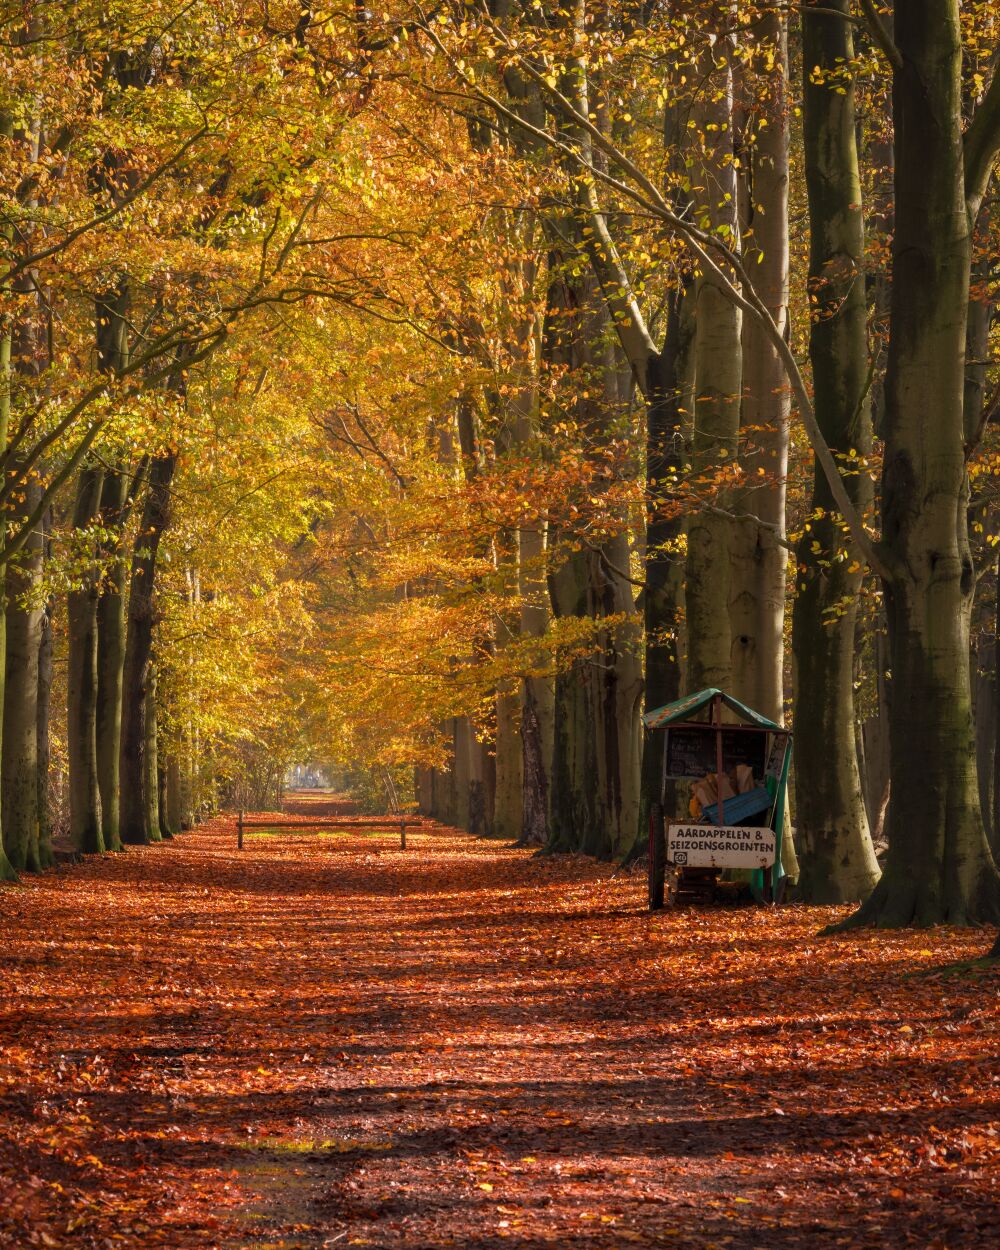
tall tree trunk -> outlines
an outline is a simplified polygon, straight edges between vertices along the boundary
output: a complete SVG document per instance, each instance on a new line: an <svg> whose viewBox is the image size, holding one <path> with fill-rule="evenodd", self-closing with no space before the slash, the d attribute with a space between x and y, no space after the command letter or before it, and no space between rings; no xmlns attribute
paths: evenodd
<svg viewBox="0 0 1000 1250"><path fill-rule="evenodd" d="M600 547L575 550L574 534L565 535L569 552L558 552L548 574L552 607L556 616L589 618L595 622L594 654L576 658L558 673L555 685L551 813L549 846L607 857L629 852L638 833L641 700L642 696L641 643L634 619L634 603L627 575L630 557L626 533L606 540ZM546 324L546 356L558 367L565 367L571 384L586 384L572 402L576 421L598 447L607 441L609 424L622 406L614 354L610 346L608 309L592 275L563 272L554 265ZM611 616L620 623L613 629L599 624Z"/></svg>
<svg viewBox="0 0 1000 1250"><path fill-rule="evenodd" d="M552 677L543 671L548 667L548 658L539 652L538 672L524 676L522 687L521 724L522 766L522 810L521 841L526 845L543 845L548 837L550 785L553 745L554 687ZM519 550L518 563L519 597L521 602L520 631L522 637L543 639L548 627L550 611L546 578L547 546L545 524L539 519L534 524L521 527L518 536Z"/></svg>
<svg viewBox="0 0 1000 1250"><path fill-rule="evenodd" d="M0 750L2 764L0 821L10 862L15 870L36 871L52 863L51 847L40 839L37 738L38 668L44 607L38 600L44 548L43 531L39 528L30 534L20 552L3 564L6 605L2 744ZM15 286L21 293L21 312L12 341L13 371L28 383L36 385L44 364L45 352L39 290L35 275L28 273L15 280ZM42 490L36 475L23 477L13 503L7 505L1 528L25 523L39 505ZM37 160L39 131L36 125L30 127L26 138L33 156ZM20 473L17 462L3 466L9 482ZM10 412L9 405L0 422L5 441ZM5 392L8 406L11 377L7 369Z"/></svg>
<svg viewBox="0 0 1000 1250"><path fill-rule="evenodd" d="M456 824L478 836L518 837L520 827L520 798L521 776L518 730L519 715L518 698L510 682L503 682L497 690L495 701L496 729L495 749L491 756L488 744L469 717L460 717L455 720L454 763L457 809ZM468 396L462 396L457 409L458 442L465 479L471 483L478 477L482 466L482 451L476 407ZM510 563L513 557L509 533L500 533L492 544L493 559L501 565ZM491 637L482 638L479 643L487 652L505 646L509 632L506 622L501 622ZM477 554L488 556L492 545L485 543Z"/></svg>
<svg viewBox="0 0 1000 1250"><path fill-rule="evenodd" d="M51 849L41 843L38 798L38 753L37 749L38 669L44 607L37 600L42 558L43 542L41 533L33 534L15 561L6 568L7 625L6 632L6 676L3 705L2 763L2 818L8 856L15 870L37 871L51 863ZM23 503L16 508L16 515L22 520L37 506L40 490L35 484L25 487Z"/></svg>
<svg viewBox="0 0 1000 1250"><path fill-rule="evenodd" d="M490 830L498 837L517 839L521 834L523 768L522 761L520 696L515 684L505 680L497 689L495 706L496 722L495 766L496 774L496 788Z"/></svg>
<svg viewBox="0 0 1000 1250"><path fill-rule="evenodd" d="M13 562L8 559L6 536L8 523L26 520L41 500L37 476L23 482L0 523L0 587L4 592L4 644L0 656L2 742L0 746L0 830L0 879L9 877L19 870L38 870L51 862L51 849L39 839L37 752L38 664L42 608L34 601L40 576L43 543L41 533L33 533ZM8 308L0 340L0 447L7 450L15 375L30 391L44 367L46 354L41 291L34 271L19 273L12 285L19 295L15 315ZM10 113L0 113L0 133L8 145L16 145L33 163L39 159L41 128L37 118L19 119L16 127ZM29 16L26 25L12 30L15 41L38 38L42 32L36 16ZM22 207L36 208L35 179L25 179L28 190L17 195ZM13 486L19 473L16 460L3 465L6 483ZM9 251L15 243L14 227L5 224L2 231ZM34 403L34 396L28 393L27 405Z"/></svg>
<svg viewBox="0 0 1000 1250"><path fill-rule="evenodd" d="M122 681L125 645L125 589L126 567L122 547L123 531L128 509L129 475L122 469L108 469L103 476L99 504L101 523L107 537L101 547L106 566L95 611L95 664L96 668L95 745L96 767L100 805L102 841L106 850L121 850L119 811L119 765L122 707ZM118 373L127 366L129 357L127 308L129 297L128 283L123 281L97 300L97 336L98 366L103 372Z"/></svg>
<svg viewBox="0 0 1000 1250"><path fill-rule="evenodd" d="M870 661L875 670L876 700L875 714L862 724L862 734L865 765L865 806L873 843L877 851L884 839L890 792L889 733L891 690L891 675L888 671L889 660L887 639L884 629L879 625L871 642Z"/></svg>
<svg viewBox="0 0 1000 1250"><path fill-rule="evenodd" d="M558 662L554 696L554 738L551 783L549 847L558 850L580 850L595 854L608 851L602 801L605 778L599 769L598 750L601 715L597 684L588 666L606 661L601 657ZM575 552L548 573L552 607L557 616L587 617L594 613L589 594L593 574L590 566L599 558L591 552Z"/></svg>
<svg viewBox="0 0 1000 1250"><path fill-rule="evenodd" d="M9 324L0 325L0 452L5 452L8 445L11 405L11 359L12 339ZM0 881L16 879L16 872L7 853L7 841L2 820L2 804L0 804ZM6 594L0 605L0 679L5 685L6 665ZM8 139L14 130L7 114L0 114L0 135ZM2 731L3 717L0 713L0 756L2 756ZM5 689L0 688L0 708L5 700ZM5 240L9 242L12 235L9 230L5 230ZM3 545L3 537L0 533L0 551Z"/></svg>
<svg viewBox="0 0 1000 1250"><path fill-rule="evenodd" d="M879 876L867 820L856 748L853 680L857 599L864 571L840 515L836 512L826 478L817 465L814 475L812 512L796 554L798 568L794 618L797 837L800 862L799 894L815 904L856 901L867 897ZM871 504L871 483L864 461L871 449L863 223L852 71L854 48L847 0L819 7L843 11L844 17L802 10L804 153L810 217L810 346L817 420L831 449L861 466L846 482L852 499L861 514Z"/></svg>
<svg viewBox="0 0 1000 1250"><path fill-rule="evenodd" d="M993 665L994 687L992 701L994 720L991 737L993 750L992 759L992 804L989 828L991 835L991 848L995 862L1000 863L1000 554L998 554L996 569L996 580L997 584L994 623L993 652Z"/></svg>
<svg viewBox="0 0 1000 1250"><path fill-rule="evenodd" d="M644 709L647 713L676 700L681 694L680 616L683 593L683 571L680 553L685 521L674 497L685 462L683 403L683 382L693 331L688 284L681 282L668 296L664 345L661 353L648 357L646 394L646 492L647 514L643 601L645 636L645 676ZM645 736L642 769L643 824L649 804L657 800L662 788L662 735Z"/></svg>
<svg viewBox="0 0 1000 1250"><path fill-rule="evenodd" d="M43 608L40 629L38 659L38 689L36 711L37 795L40 846L51 848L52 830L50 795L50 763L51 759L50 736L51 696L53 680L53 653L52 620L54 605L51 595ZM47 512L43 522L43 562L49 558L49 534L51 527L51 512Z"/></svg>
<svg viewBox="0 0 1000 1250"><path fill-rule="evenodd" d="M975 577L967 530L968 485L963 418L964 363L970 279L972 226L996 151L995 132L982 133L973 121L968 142L963 145L961 76L962 42L958 0L909 0L895 12L895 40L901 62L894 74L894 113L896 146L892 314L888 362L882 505L885 590L893 676L889 849L883 878L851 922L895 926L949 922L962 924L1000 919L1000 879L988 846L980 813L971 710L969 624Z"/></svg>
<svg viewBox="0 0 1000 1250"><path fill-rule="evenodd" d="M560 665L556 676L550 835L551 849L577 850L605 858L630 852L638 832L640 747L639 730L642 690L638 640L629 629L604 629L597 625L593 654ZM550 590L555 614L600 620L630 614L630 605L621 598L621 580L606 572L604 551L627 561L624 542L618 551L609 544L600 552L573 552L550 573Z"/></svg>
<svg viewBox="0 0 1000 1250"><path fill-rule="evenodd" d="M120 834L120 761L125 643L125 596L126 566L121 549L123 513L127 506L128 478L124 472L110 471L105 475L101 498L101 516L104 527L114 538L108 541L110 564L106 571L97 605L97 658L96 756L102 819L102 833L106 850L120 850L122 845Z"/></svg>
<svg viewBox="0 0 1000 1250"><path fill-rule="evenodd" d="M165 769L165 792L161 810L164 815L166 830L173 836L190 826L185 823L185 807L181 760L175 744L168 756Z"/></svg>
<svg viewBox="0 0 1000 1250"><path fill-rule="evenodd" d="M153 683L153 636L156 619L155 588L156 558L161 537L169 521L170 487L176 465L176 454L169 453L153 460L149 473L148 491L133 556L128 608L128 626L124 665L120 764L120 834L123 842L140 844L160 839L158 824L151 824L150 811L147 715L152 715Z"/></svg>
<svg viewBox="0 0 1000 1250"><path fill-rule="evenodd" d="M182 829L193 829L201 818L201 772L200 729L197 717L202 695L199 681L196 674L189 702L190 708L181 739L181 779ZM200 573L197 568L188 567L185 575L188 607L195 610L201 601Z"/></svg>
<svg viewBox="0 0 1000 1250"><path fill-rule="evenodd" d="M519 714L520 784L517 800L519 804L519 835L522 845L544 845L548 835L550 780L552 762L554 690L548 655L542 645L528 661L533 671L526 674L520 684ZM507 305L514 311L511 417L511 443L522 457L532 458L538 455L538 383L539 349L536 320L531 297L536 275L536 264L522 259L511 263L506 275L510 298ZM526 520L516 533L517 587L520 606L518 629L521 638L543 639L549 626L550 612L546 574L547 556L547 532L545 518L538 516ZM521 224L521 247L530 254L534 217Z"/></svg>
<svg viewBox="0 0 1000 1250"><path fill-rule="evenodd" d="M478 737L474 725L468 717L459 717L454 720L454 772L457 809L454 823L475 836L490 836L493 832L491 798L494 784L485 745Z"/></svg>
<svg viewBox="0 0 1000 1250"><path fill-rule="evenodd" d="M743 325L743 397L741 413L742 454L749 481L763 484L739 493L737 511L760 520L737 520L732 535L734 564L730 608L732 639L732 684L738 697L780 724L784 713L784 635L787 552L784 546L790 403L790 391L781 359L756 318L747 318ZM748 178L744 199L742 244L757 292L783 334L788 334L789 266L788 215L789 152L787 23L780 10L764 12L755 28L758 102L746 124Z"/></svg>
<svg viewBox="0 0 1000 1250"><path fill-rule="evenodd" d="M71 838L78 849L87 853L98 853L104 850L97 756L97 620L100 570L88 568L84 575L84 586L71 591L67 598L68 638L67 708L67 733ZM98 518L104 471L89 467L80 473L72 526L78 531L85 529Z"/></svg>
<svg viewBox="0 0 1000 1250"><path fill-rule="evenodd" d="M168 776L163 764L159 763L160 753L158 740L156 772L156 812L160 819L160 838L173 838L174 830L170 828L170 797L168 793ZM280 800L277 806L281 806Z"/></svg>
<svg viewBox="0 0 1000 1250"><path fill-rule="evenodd" d="M162 840L163 834L160 816L160 788L158 759L157 666L155 659L149 662L144 717L144 734L145 742L143 788L143 795L145 806L145 824L151 841Z"/></svg>
<svg viewBox="0 0 1000 1250"><path fill-rule="evenodd" d="M997 717L994 701L997 683L994 667L994 637L992 628L980 635L972 657L976 762L979 790L980 808L988 840L995 854L995 841L992 831L995 730Z"/></svg>
<svg viewBox="0 0 1000 1250"><path fill-rule="evenodd" d="M726 490L716 490L717 477L736 462L742 380L741 312L709 273L697 277L695 300L695 408L691 458L694 488L709 496L711 506L724 505L730 496ZM732 640L729 619L732 521L707 509L696 509L689 519L685 587L688 662L687 681L691 689L730 687L732 674ZM700 57L701 90L693 108L694 129L703 148L694 175L696 185L692 194L699 215L712 231L722 233L731 245L738 248L739 230L736 170L734 158L732 40L724 34L707 44ZM729 5L713 5L720 28L728 23Z"/></svg>

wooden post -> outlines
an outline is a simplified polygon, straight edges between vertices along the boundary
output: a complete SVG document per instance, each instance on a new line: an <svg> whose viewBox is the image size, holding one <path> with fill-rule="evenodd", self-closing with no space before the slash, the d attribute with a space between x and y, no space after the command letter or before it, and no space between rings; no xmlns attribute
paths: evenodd
<svg viewBox="0 0 1000 1250"><path fill-rule="evenodd" d="M242 807L241 807L238 814L238 849L242 849L244 840L244 813Z"/></svg>
<svg viewBox="0 0 1000 1250"><path fill-rule="evenodd" d="M717 775L717 823L721 827L725 822L722 789L723 761L722 696L715 696L713 709L717 727L716 753Z"/></svg>
<svg viewBox="0 0 1000 1250"><path fill-rule="evenodd" d="M650 912L662 909L664 902L665 876L665 813L662 804L651 804L649 816L648 902Z"/></svg>
<svg viewBox="0 0 1000 1250"><path fill-rule="evenodd" d="M406 825L405 816L401 812L400 825L400 846L402 850L406 850Z"/></svg>

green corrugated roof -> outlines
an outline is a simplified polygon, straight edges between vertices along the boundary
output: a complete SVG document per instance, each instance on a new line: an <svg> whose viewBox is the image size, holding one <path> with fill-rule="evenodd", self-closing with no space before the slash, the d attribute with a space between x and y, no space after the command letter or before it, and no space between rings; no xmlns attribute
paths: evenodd
<svg viewBox="0 0 1000 1250"><path fill-rule="evenodd" d="M684 720L699 710L720 694L725 705L745 721L765 729L779 730L783 727L743 704L732 696L717 688L707 688L687 696L643 715L643 723L647 729L661 728L677 721Z"/></svg>

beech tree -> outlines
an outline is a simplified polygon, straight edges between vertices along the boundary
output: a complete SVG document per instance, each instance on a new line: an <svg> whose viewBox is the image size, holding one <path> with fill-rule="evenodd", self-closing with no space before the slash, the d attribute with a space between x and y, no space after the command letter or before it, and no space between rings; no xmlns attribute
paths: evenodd
<svg viewBox="0 0 1000 1250"><path fill-rule="evenodd" d="M918 0L898 8L891 40L880 23L876 26L893 69L893 110L895 129L895 215L892 258L891 327L886 378L881 542L876 553L884 583L893 678L890 743L892 787L888 857L883 877L855 920L893 925L1000 920L1000 880L988 846L979 806L972 724L969 655L969 621L976 580L967 527L968 482L963 404L965 355L973 231L1000 151L1000 77L994 76L964 134L962 126L962 29L959 3Z"/></svg>
<svg viewBox="0 0 1000 1250"><path fill-rule="evenodd" d="M542 135L589 176L589 187L611 187L683 237L735 306L758 321L783 362L825 481L857 547L885 582L894 683L903 680L908 698L894 701L893 794L899 786L913 798L892 806L889 860L885 877L859 917L892 923L929 922L936 918L991 919L995 910L995 871L982 833L974 789L968 673L968 609L974 584L964 517L965 479L961 394L968 295L971 229L996 158L998 85L990 84L963 140L961 88L961 34L957 5L935 25L924 6L915 6L894 44L873 5L865 13L871 36L889 59L895 76L894 113L897 133L896 226L893 248L893 312L886 385L885 464L882 541L873 540L818 423L799 365L731 240L707 221L695 225L677 213L630 154L603 133L593 118L507 41L504 48L545 87L547 101L586 138L583 146ZM935 219L935 197L926 195L926 167L918 155L923 127L947 115L950 137L940 154L942 177L936 181L942 205L951 204L951 235L942 227L940 254L928 250ZM935 812L918 800L912 741L903 746L904 725L914 724L918 699L927 699L919 715L937 749L934 774L941 807ZM949 421L925 439L930 390L905 381L933 365L933 351L949 356L936 383L952 378ZM925 445L948 445L953 476L947 490L917 507L921 472L939 476L943 466L926 458ZM927 653L930 601L939 602L946 586L961 592L936 619L948 640ZM957 328L951 348L933 334L930 311L945 302ZM920 111L913 99L913 82L933 67L935 87ZM918 298L917 289L931 272L950 300ZM952 693L932 698L931 669L942 682L948 665L943 652L950 654ZM953 534L945 547L943 530L931 541L930 519L947 513ZM465 75L466 87L502 114L503 103ZM906 134L913 137L912 170L899 146ZM929 724L929 706L960 718ZM956 854L945 854L948 824L956 830ZM900 219L903 203L912 215L912 239ZM961 263L936 265L931 256L960 255ZM897 630L901 602L907 606L908 626ZM915 540L927 570L917 575ZM948 794L969 796L956 808L945 798ZM628 287L619 280L616 290L628 305ZM954 210L963 187L961 223ZM948 567L959 570L953 580L944 579ZM609 263L615 254L605 245L602 255ZM951 564L941 562L949 549L955 553Z"/></svg>
<svg viewBox="0 0 1000 1250"><path fill-rule="evenodd" d="M0 804L6 828L1 873L42 869L50 858L46 771L68 767L68 811L55 811L54 850L89 854L172 835L236 792L274 795L291 752L308 748L429 812L476 833L621 859L641 850L644 806L660 794L659 753L644 753L640 714L705 684L724 687L794 730L799 899L862 903L853 924L997 920L1000 887L980 813L996 796L977 780L970 673L974 595L979 654L995 556L994 178L1000 139L995 16L949 2L900 5L892 19L868 2L523 5L517 1L324 13L289 2L228 7L201 0L164 25L128 3L100 22L82 0L54 27L51 8L29 5L12 14L0 102L0 443L7 634ZM890 740L887 854L877 863L865 813L859 709L874 705L874 665ZM983 770L1000 759L983 699L977 751ZM877 648L857 639L883 614L889 635ZM880 189L892 164L892 211Z"/></svg>
<svg viewBox="0 0 1000 1250"><path fill-rule="evenodd" d="M809 307L811 325L809 344L817 422L845 472L845 487L856 510L865 516L873 500L868 466L871 444L863 208L856 135L853 33L846 2L812 13L806 5L802 13L803 141L810 219ZM853 684L857 599L863 576L863 557L847 534L824 472L816 468L809 520L798 543L794 616L796 765L810 781L796 789L802 896L816 903L866 899L879 876L863 801L856 746Z"/></svg>

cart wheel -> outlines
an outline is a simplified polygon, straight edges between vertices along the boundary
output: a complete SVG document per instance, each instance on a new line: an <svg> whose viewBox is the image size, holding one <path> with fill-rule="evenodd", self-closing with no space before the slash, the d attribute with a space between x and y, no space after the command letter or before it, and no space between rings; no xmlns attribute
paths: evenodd
<svg viewBox="0 0 1000 1250"><path fill-rule="evenodd" d="M666 837L663 808L658 803L651 806L649 822L649 854L648 867L649 907L650 911L661 910L664 904Z"/></svg>

